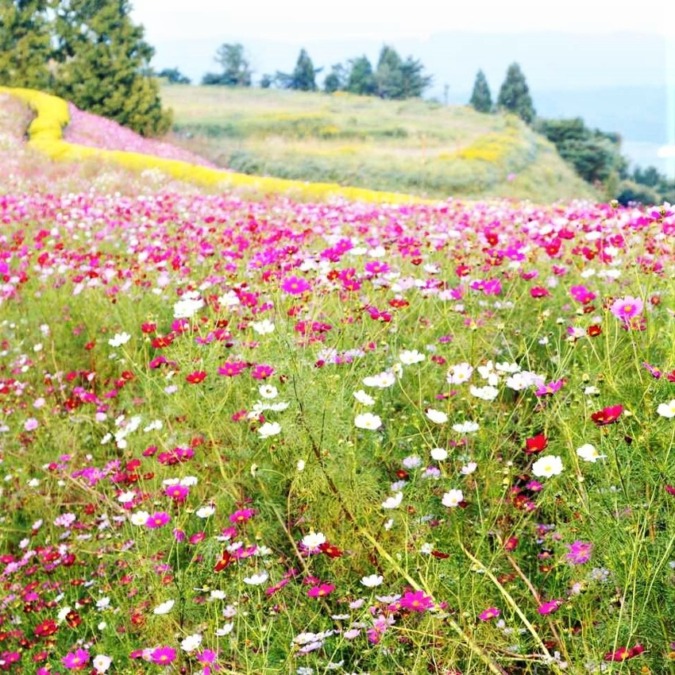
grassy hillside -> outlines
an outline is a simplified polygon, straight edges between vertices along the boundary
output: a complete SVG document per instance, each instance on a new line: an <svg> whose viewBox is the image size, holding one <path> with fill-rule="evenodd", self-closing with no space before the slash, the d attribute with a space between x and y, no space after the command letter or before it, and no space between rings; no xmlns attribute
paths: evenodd
<svg viewBox="0 0 675 675"><path fill-rule="evenodd" d="M419 100L389 101L343 94L326 95L273 90L167 86L162 89L163 101L175 111L174 141L223 166L246 173L315 181L324 181L383 190L401 191L432 197L514 197L541 202L598 197L560 158L551 144L511 116L480 114L464 106L447 107Z"/></svg>

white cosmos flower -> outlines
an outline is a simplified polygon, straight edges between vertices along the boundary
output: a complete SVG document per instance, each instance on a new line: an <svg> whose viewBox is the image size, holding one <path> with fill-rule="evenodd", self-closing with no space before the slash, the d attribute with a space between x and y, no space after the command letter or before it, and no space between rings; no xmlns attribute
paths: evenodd
<svg viewBox="0 0 675 675"><path fill-rule="evenodd" d="M463 363L457 364L450 367L446 376L446 379L449 384L461 384L467 382L470 378L473 372L473 367L464 361Z"/></svg>
<svg viewBox="0 0 675 675"><path fill-rule="evenodd" d="M561 458L558 456L544 456L537 460L532 467L532 472L534 476L548 478L560 474L563 470L563 466Z"/></svg>
<svg viewBox="0 0 675 675"><path fill-rule="evenodd" d="M448 415L444 412L433 409L428 409L425 414L429 420L435 423L440 424L445 424L448 420Z"/></svg>
<svg viewBox="0 0 675 675"><path fill-rule="evenodd" d="M181 649L187 653L190 653L196 650L200 645L202 641L202 636L198 634L193 634L183 639L181 643Z"/></svg>
<svg viewBox="0 0 675 675"><path fill-rule="evenodd" d="M361 580L361 584L369 588L375 587L381 585L383 582L383 577L379 575L373 574L368 576L364 576Z"/></svg>
<svg viewBox="0 0 675 675"><path fill-rule="evenodd" d="M125 332L116 334L113 338L107 341L109 345L115 348L119 347L127 343L131 339L131 335Z"/></svg>
<svg viewBox="0 0 675 675"><path fill-rule="evenodd" d="M256 322L251 323L251 326L256 333L260 335L265 335L274 332L275 328L275 324L268 319L263 319L262 321Z"/></svg>
<svg viewBox="0 0 675 675"><path fill-rule="evenodd" d="M204 519L208 518L214 514L216 510L215 506L211 505L207 505L198 509L195 513L198 517Z"/></svg>
<svg viewBox="0 0 675 675"><path fill-rule="evenodd" d="M668 403L663 403L658 406L657 410L657 414L664 417L671 419L675 416L675 399L673 399Z"/></svg>
<svg viewBox="0 0 675 675"><path fill-rule="evenodd" d="M433 448L430 452L432 459L439 461L443 461L448 458L448 453L446 449L442 448Z"/></svg>
<svg viewBox="0 0 675 675"><path fill-rule="evenodd" d="M321 545L325 543L327 540L324 534L320 532L316 533L312 532L309 534L304 536L301 543L306 548L310 550L318 549Z"/></svg>
<svg viewBox="0 0 675 675"><path fill-rule="evenodd" d="M281 432L281 427L279 423L275 422L266 422L258 429L258 433L263 439L271 437L277 435Z"/></svg>
<svg viewBox="0 0 675 675"><path fill-rule="evenodd" d="M142 526L146 524L150 515L147 511L141 511L137 511L130 515L130 521L131 523L138 526Z"/></svg>
<svg viewBox="0 0 675 675"><path fill-rule="evenodd" d="M474 433L474 432L478 431L479 427L478 423L471 421L466 421L466 422L454 424L452 427L454 431L464 434Z"/></svg>
<svg viewBox="0 0 675 675"><path fill-rule="evenodd" d="M362 390L357 390L359 391L354 392L354 396L358 402L364 405L370 406L375 403L375 399Z"/></svg>
<svg viewBox="0 0 675 675"><path fill-rule="evenodd" d="M277 397L278 391L276 387L272 385L266 384L268 385L263 385L259 387L259 392L261 397L267 399L272 399Z"/></svg>
<svg viewBox="0 0 675 675"><path fill-rule="evenodd" d="M184 294L179 301L175 303L173 307L175 319L190 318L205 305L204 300L200 297L198 293L194 291L189 292Z"/></svg>
<svg viewBox="0 0 675 675"><path fill-rule="evenodd" d="M488 385L489 386L479 387L471 386L470 391L471 395L486 401L492 401L498 396L499 392L495 387Z"/></svg>
<svg viewBox="0 0 675 675"><path fill-rule="evenodd" d="M461 473L464 475L469 475L473 473L474 473L477 468L477 463L475 462L469 462L461 468Z"/></svg>
<svg viewBox="0 0 675 675"><path fill-rule="evenodd" d="M109 668L112 662L112 658L109 656L100 654L95 656L92 662L93 667L97 673L105 673Z"/></svg>
<svg viewBox="0 0 675 675"><path fill-rule="evenodd" d="M395 375L389 371L386 371L372 376L368 376L363 379L363 384L370 387L383 388L387 388L393 385L396 381Z"/></svg>
<svg viewBox="0 0 675 675"><path fill-rule="evenodd" d="M399 361L404 365L412 365L421 362L425 360L425 355L416 350L405 350L399 354Z"/></svg>
<svg viewBox="0 0 675 675"><path fill-rule="evenodd" d="M442 500L442 504L447 507L452 508L457 507L464 499L462 490L452 489L443 495Z"/></svg>
<svg viewBox="0 0 675 675"><path fill-rule="evenodd" d="M224 624L222 628L216 630L215 632L216 636L221 637L226 636L231 633L234 627L234 622L229 622Z"/></svg>
<svg viewBox="0 0 675 675"><path fill-rule="evenodd" d="M605 458L605 455L600 455L597 449L593 445L589 444L584 444L576 450L577 455L583 460L588 462L595 463L599 459Z"/></svg>
<svg viewBox="0 0 675 675"><path fill-rule="evenodd" d="M170 612L176 602L173 600L169 600L160 604L153 609L153 614L158 615L164 615Z"/></svg>
<svg viewBox="0 0 675 675"><path fill-rule="evenodd" d="M245 577L243 580L246 584L251 585L258 585L262 584L266 582L269 576L267 572L265 571L259 573L251 575L250 577Z"/></svg>
<svg viewBox="0 0 675 675"><path fill-rule="evenodd" d="M402 502L403 497L403 493L399 491L395 493L392 497L387 498L381 505L383 509L395 509L399 507Z"/></svg>
<svg viewBox="0 0 675 675"><path fill-rule="evenodd" d="M364 413L356 416L354 421L355 427L368 430L376 430L382 426L382 422L380 417L371 413Z"/></svg>
<svg viewBox="0 0 675 675"><path fill-rule="evenodd" d="M234 307L240 305L240 301L237 295L234 291L230 290L222 296L218 298L219 304L224 307Z"/></svg>

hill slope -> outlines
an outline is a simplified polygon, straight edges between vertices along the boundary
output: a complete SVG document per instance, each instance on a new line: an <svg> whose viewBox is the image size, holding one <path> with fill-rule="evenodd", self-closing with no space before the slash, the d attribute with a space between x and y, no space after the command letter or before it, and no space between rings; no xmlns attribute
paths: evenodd
<svg viewBox="0 0 675 675"><path fill-rule="evenodd" d="M330 95L273 90L167 86L162 89L163 101L175 111L175 141L216 163L244 173L314 181L328 181L372 189L401 191L436 198L512 197L542 202L598 197L562 160L551 144L512 116L478 114L468 107L446 107L422 100L390 101L342 94Z"/></svg>

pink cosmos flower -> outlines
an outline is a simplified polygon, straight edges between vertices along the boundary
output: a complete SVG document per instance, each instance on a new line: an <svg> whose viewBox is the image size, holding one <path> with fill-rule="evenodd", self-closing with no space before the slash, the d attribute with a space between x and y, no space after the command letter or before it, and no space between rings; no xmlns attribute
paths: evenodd
<svg viewBox="0 0 675 675"><path fill-rule="evenodd" d="M171 498L176 502L180 503L184 502L189 494L189 487L178 484L166 486L164 491L165 495Z"/></svg>
<svg viewBox="0 0 675 675"><path fill-rule="evenodd" d="M242 523L247 521L255 515L256 511L250 508L245 508L247 509L242 509L235 512L229 516L230 522L235 523Z"/></svg>
<svg viewBox="0 0 675 675"><path fill-rule="evenodd" d="M494 607L490 607L485 610L479 614L479 619L482 621L487 621L500 615L500 610Z"/></svg>
<svg viewBox="0 0 675 675"><path fill-rule="evenodd" d="M579 285L570 287L570 294L574 300L583 304L587 304L591 302L596 298L595 294L584 286L582 285Z"/></svg>
<svg viewBox="0 0 675 675"><path fill-rule="evenodd" d="M318 585L311 587L307 592L308 597L314 598L327 596L335 590L335 585L323 583Z"/></svg>
<svg viewBox="0 0 675 675"><path fill-rule="evenodd" d="M590 542L584 542L579 540L568 545L568 552L566 557L569 562L574 565L584 564L590 560L593 544Z"/></svg>
<svg viewBox="0 0 675 675"><path fill-rule="evenodd" d="M258 364L251 370L251 375L254 379L263 380L271 377L274 372L274 368L272 366L265 364Z"/></svg>
<svg viewBox="0 0 675 675"><path fill-rule="evenodd" d="M162 646L154 649L150 654L150 658L151 662L160 665L167 665L173 662L176 657L176 650L169 646Z"/></svg>
<svg viewBox="0 0 675 675"><path fill-rule="evenodd" d="M144 525L150 529L156 529L161 527L167 524L170 520L170 516L165 512L156 512L148 517Z"/></svg>
<svg viewBox="0 0 675 675"><path fill-rule="evenodd" d="M616 317L626 322L630 322L635 317L642 313L644 305L641 299L630 296L625 296L627 297L616 299L610 308L611 313Z"/></svg>
<svg viewBox="0 0 675 675"><path fill-rule="evenodd" d="M556 612L563 603L563 601L556 599L543 603L539 606L537 610L540 615L547 615Z"/></svg>
<svg viewBox="0 0 675 675"><path fill-rule="evenodd" d="M73 670L84 670L89 662L90 658L89 652L83 649L78 649L75 651L67 654L62 660L64 667Z"/></svg>
<svg viewBox="0 0 675 675"><path fill-rule="evenodd" d="M406 592L399 602L401 609L418 612L423 612L433 607L434 603L432 598L426 595L423 591L419 590L414 592L410 591Z"/></svg>
<svg viewBox="0 0 675 675"><path fill-rule="evenodd" d="M311 286L305 279L294 276L285 278L282 282L281 288L284 292L293 295L300 295L310 290Z"/></svg>

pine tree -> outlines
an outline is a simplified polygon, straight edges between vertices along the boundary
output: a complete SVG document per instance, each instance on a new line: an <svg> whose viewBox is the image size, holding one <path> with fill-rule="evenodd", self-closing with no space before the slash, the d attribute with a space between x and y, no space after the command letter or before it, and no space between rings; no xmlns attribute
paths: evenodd
<svg viewBox="0 0 675 675"><path fill-rule="evenodd" d="M56 21L57 54L59 63L56 75L56 93L83 109L111 118L145 135L156 135L165 132L171 124L171 116L162 110L157 81L151 76L150 61L154 53L153 48L143 40L144 28L133 24L130 17L131 8L128 0L61 0L56 7L57 16Z"/></svg>
<svg viewBox="0 0 675 675"><path fill-rule="evenodd" d="M359 95L375 95L377 88L374 73L369 59L364 55L350 61L350 67L349 74L347 78L346 89L348 92Z"/></svg>
<svg viewBox="0 0 675 675"><path fill-rule="evenodd" d="M397 99L402 98L403 84L403 75L401 71L402 61L396 50L389 46L384 45L381 50L376 68L375 77L377 85L377 95L384 99Z"/></svg>
<svg viewBox="0 0 675 675"><path fill-rule="evenodd" d="M500 90L497 102L499 107L515 113L529 125L534 121L536 114L525 78L518 64L514 63L509 66L505 80Z"/></svg>
<svg viewBox="0 0 675 675"><path fill-rule="evenodd" d="M478 112L489 113L492 111L492 101L491 94L487 80L482 70L479 70L476 77L472 94L469 104Z"/></svg>
<svg viewBox="0 0 675 675"><path fill-rule="evenodd" d="M0 84L16 87L23 87L43 90L49 88L51 78L49 70L49 63L51 56L50 23L46 12L48 0L0 0Z"/></svg>
<svg viewBox="0 0 675 675"><path fill-rule="evenodd" d="M311 59L305 49L301 49L294 71L291 75L291 80L289 86L290 89L305 91L315 91L317 88L315 78L316 71L314 67Z"/></svg>
<svg viewBox="0 0 675 675"><path fill-rule="evenodd" d="M346 85L347 73L344 65L340 64L334 64L331 68L331 70L324 80L324 91L327 93L335 93L333 92L344 90Z"/></svg>

